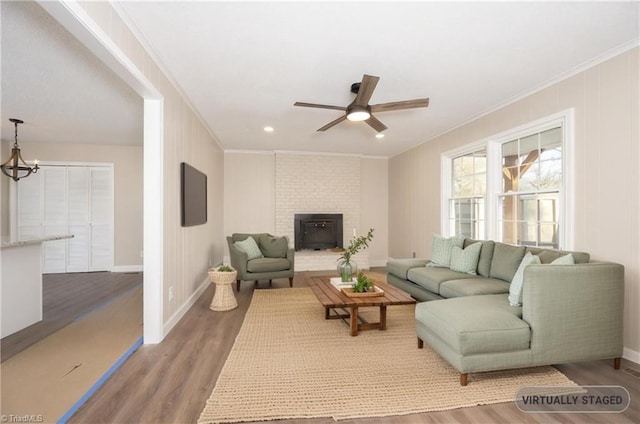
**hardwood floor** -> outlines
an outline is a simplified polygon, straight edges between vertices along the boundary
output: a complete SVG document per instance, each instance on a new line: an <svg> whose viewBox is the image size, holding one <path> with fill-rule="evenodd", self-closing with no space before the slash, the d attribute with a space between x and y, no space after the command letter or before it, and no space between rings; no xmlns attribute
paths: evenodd
<svg viewBox="0 0 640 424"><path fill-rule="evenodd" d="M229 312L214 312L208 309L213 293L211 285L160 345L144 345L123 364L68 422L73 423L195 423L209 396L239 330L255 289L254 285L244 283L236 294L239 307ZM541 422L550 423L640 423L640 380L625 372L625 367L640 370L640 365L623 360L621 370L614 370L612 360L561 365L557 368L580 385L622 385L631 393L632 406L623 414L526 414L519 411L513 402L447 411L372 419L360 419L340 421L346 423L535 423ZM309 424L334 423L332 418L281 420L277 423L300 423ZM326 272L296 273L293 287L306 287L305 278L310 275L322 275ZM273 289L288 288L288 279L273 281ZM268 289L268 282L260 282L256 289ZM375 269L381 273L385 269Z"/></svg>
<svg viewBox="0 0 640 424"><path fill-rule="evenodd" d="M126 273L95 272L91 273L51 274L43 274L43 320L0 340L1 358L2 363L6 360L35 343L67 325L79 317L93 310L100 305L142 283L143 279L142 273Z"/></svg>

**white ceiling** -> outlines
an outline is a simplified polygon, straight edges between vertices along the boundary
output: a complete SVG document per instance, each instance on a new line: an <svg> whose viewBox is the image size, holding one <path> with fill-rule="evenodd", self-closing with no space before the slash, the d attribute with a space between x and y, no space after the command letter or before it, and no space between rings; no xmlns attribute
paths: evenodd
<svg viewBox="0 0 640 424"><path fill-rule="evenodd" d="M15 128L8 118L21 118L24 122L18 129L18 141L24 150L25 158L29 158L28 149L29 142L56 143L94 143L128 145L142 144L143 100L117 77L82 44L63 28L35 2L1 2L2 67L1 71L2 123L2 139L13 141Z"/></svg>
<svg viewBox="0 0 640 424"><path fill-rule="evenodd" d="M210 2L122 2L114 5L137 32L225 149L330 152L393 156L573 72L608 55L638 44L640 2L627 2ZM113 87L106 70L76 74L73 70L91 63L86 54L71 58L73 52L82 50L78 42L63 55L42 41L5 55L6 23L3 2L2 67L3 138L7 138L5 116L37 110L37 124L54 125L62 113L81 122L86 107L98 108L94 131L87 128L86 134L100 139L141 140L141 100ZM354 98L348 88L365 73L381 77L370 104L425 97L431 98L429 108L379 113L375 116L389 127L383 139L375 139L375 131L363 123L344 122L322 133L315 130L340 116L341 111L293 107L295 101L345 106ZM20 103L15 98L33 83L39 85L39 91ZM56 108L28 105L41 97L58 100ZM11 30L29 38L39 31L31 25ZM12 82L28 79L19 89L4 83L9 66ZM7 65L7 58L16 54L30 59ZM102 136L116 130L129 131L130 136ZM46 67L29 62L48 55ZM273 134L262 131L267 124L275 128ZM62 67L61 75L73 75L64 79L52 67ZM98 89L95 78L109 89ZM6 89L12 90L11 99L5 100ZM56 32L49 25L43 31ZM121 116L132 108L137 112ZM14 102L21 106L13 113Z"/></svg>

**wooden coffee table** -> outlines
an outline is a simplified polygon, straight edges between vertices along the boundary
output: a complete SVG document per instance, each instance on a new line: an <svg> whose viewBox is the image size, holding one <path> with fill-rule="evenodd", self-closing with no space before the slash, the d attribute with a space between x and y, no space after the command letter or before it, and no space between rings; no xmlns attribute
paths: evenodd
<svg viewBox="0 0 640 424"><path fill-rule="evenodd" d="M384 290L384 296L374 297L350 297L337 290L337 288L332 285L328 276L322 276L320 277L309 277L307 280L310 287L322 305L325 309L325 319L344 319L349 318L351 336L358 336L358 331L372 329L386 330L386 312L387 306L412 304L417 302L405 292L384 282L373 280L374 284ZM380 321L375 323L368 323L358 318L358 310L365 307L379 307L380 311ZM340 313L334 309L343 309L346 313ZM332 308L335 313L331 314Z"/></svg>

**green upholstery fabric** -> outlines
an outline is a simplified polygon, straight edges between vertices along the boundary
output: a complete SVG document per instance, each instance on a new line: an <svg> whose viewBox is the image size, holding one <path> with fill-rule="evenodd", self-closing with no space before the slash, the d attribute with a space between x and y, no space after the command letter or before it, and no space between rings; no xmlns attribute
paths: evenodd
<svg viewBox="0 0 640 424"><path fill-rule="evenodd" d="M550 249L546 249L533 247L527 247L527 251L529 251L534 254L540 257L542 264L548 264L559 257L564 256L568 254L572 255L576 264L589 263L590 259L590 254L585 252L573 251L566 251Z"/></svg>
<svg viewBox="0 0 640 424"><path fill-rule="evenodd" d="M574 265L575 263L574 259L572 254L566 254L568 255L561 256L550 263L552 265Z"/></svg>
<svg viewBox="0 0 640 424"><path fill-rule="evenodd" d="M269 234L264 234L260 236L258 241L259 247L263 254L267 258L286 258L287 252L289 248L289 243L287 237L276 237Z"/></svg>
<svg viewBox="0 0 640 424"><path fill-rule="evenodd" d="M618 263L590 262L590 254L582 252L567 252L484 241L481 247L477 276L453 271L449 269L423 266L424 261L411 259L389 261L387 281L425 302L416 305L416 335L462 373L469 373L591 360L618 358L623 354L624 267ZM523 267L522 307L509 305L508 298L510 284L526 252L532 252L543 264ZM575 261L575 265L548 264L570 253ZM466 239L464 245L469 246L474 240Z"/></svg>
<svg viewBox="0 0 640 424"><path fill-rule="evenodd" d="M429 260L423 259L397 259L388 262L386 269L388 273L402 279L407 279L407 274L410 269L418 267L424 267Z"/></svg>
<svg viewBox="0 0 640 424"><path fill-rule="evenodd" d="M482 247L480 252L480 256L478 261L477 274L486 277L490 277L490 270L495 246L495 242L492 240L475 240L466 238L464 242L464 248L474 243L478 242L482 242Z"/></svg>
<svg viewBox="0 0 640 424"><path fill-rule="evenodd" d="M474 276L469 274L452 271L447 268L425 267L411 268L407 274L409 280L426 289L434 293L439 293L441 282L457 279L474 278Z"/></svg>
<svg viewBox="0 0 640 424"><path fill-rule="evenodd" d="M463 249L457 246L453 246L451 253L450 269L454 271L467 273L468 274L477 275L477 267L482 245L479 241L478 243L474 243L468 246Z"/></svg>
<svg viewBox="0 0 640 424"><path fill-rule="evenodd" d="M295 252L293 248L287 248L285 257L281 258L261 258L249 260L246 253L236 247L235 242L246 240L249 236L258 241L264 236L274 237L266 233L258 233L254 234L242 233L235 233L227 237L227 242L229 250L231 266L237 270L237 281L248 281L269 280L279 278L289 278L291 286L294 274Z"/></svg>
<svg viewBox="0 0 640 424"><path fill-rule="evenodd" d="M532 265L526 268L524 273L523 302L523 320L532 327L532 341L531 348L535 356L535 364L553 364L576 361L622 357L623 350L624 267L619 264L604 262L591 262L587 264L565 265Z"/></svg>
<svg viewBox="0 0 640 424"><path fill-rule="evenodd" d="M247 264L247 270L252 273L261 273L272 272L277 271L288 270L290 266L290 262L285 258L274 258L265 257L249 260Z"/></svg>
<svg viewBox="0 0 640 424"><path fill-rule="evenodd" d="M515 246L497 242L494 249L490 272L490 278L497 278L509 282L511 282L525 254L526 250L525 246Z"/></svg>
<svg viewBox="0 0 640 424"><path fill-rule="evenodd" d="M459 280L453 280L442 282L439 289L441 297L450 298L466 296L472 296L490 294L501 294L508 293L509 291L510 284L502 280L480 277L475 278Z"/></svg>
<svg viewBox="0 0 640 424"><path fill-rule="evenodd" d="M510 352L529 349L531 334L529 326L520 319L522 309L508 306L506 294L464 297L419 303L416 307L416 320L422 323L428 323L430 330L459 354L468 355L490 353Z"/></svg>

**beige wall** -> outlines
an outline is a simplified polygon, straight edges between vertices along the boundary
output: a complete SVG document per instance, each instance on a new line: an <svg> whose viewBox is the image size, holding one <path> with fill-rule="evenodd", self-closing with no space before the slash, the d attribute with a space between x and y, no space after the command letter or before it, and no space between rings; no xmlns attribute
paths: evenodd
<svg viewBox="0 0 640 424"><path fill-rule="evenodd" d="M237 232L276 232L276 207L275 203L276 181L276 155L272 153L225 152L224 227L225 236ZM359 161L360 172L359 177L360 190L354 201L359 202L359 227L362 235L369 228L375 228L375 235L369 249L369 263L373 266L385 266L388 256L388 183L387 159L344 157L350 160ZM338 156L304 154L296 157L300 160L309 161L319 161L327 166L340 162ZM278 175L279 181L300 178L293 169L289 175ZM314 205L314 198L309 198L307 204ZM290 168L280 166L280 172Z"/></svg>
<svg viewBox="0 0 640 424"><path fill-rule="evenodd" d="M369 228L375 228L373 241L369 244L369 259L371 266L385 266L388 259L389 216L388 183L388 159L362 158L360 166L361 178L360 186L361 192L361 213L360 222L361 234L365 235Z"/></svg>
<svg viewBox="0 0 640 424"><path fill-rule="evenodd" d="M163 181L156 182L162 185L163 201L163 322L167 325L180 314L201 285L206 281L209 264L221 261L223 252L223 211L220 200L223 196L223 152L216 140L207 130L200 120L146 50L142 46L108 2L82 2L78 3L131 62L163 97ZM199 226L183 228L180 221L180 164L183 160L208 175L208 223ZM169 301L169 291L174 293L173 299Z"/></svg>
<svg viewBox="0 0 640 424"><path fill-rule="evenodd" d="M640 357L640 308L636 307L640 299L640 215L639 194L640 176L638 164L640 159L639 106L640 91L639 86L639 48L635 48L620 55L427 142L390 160L390 256L395 257L409 257L414 250L418 256L429 257L432 233L440 233L440 156L443 152L490 136L570 108L575 112L575 234L574 249L589 251L594 259L615 261L625 265L625 291L624 332L625 356L638 361Z"/></svg>
<svg viewBox="0 0 640 424"><path fill-rule="evenodd" d="M228 236L234 233L252 233L267 232L275 235L275 157L273 153L240 153L226 152L224 156L224 195L222 204L224 211L224 235ZM225 244L225 255L228 255L228 249Z"/></svg>
<svg viewBox="0 0 640 424"><path fill-rule="evenodd" d="M142 266L142 261L140 254L143 244L143 218L142 201L143 187L142 164L143 159L141 146L104 145L84 144L55 144L35 143L31 142L28 146L28 153L30 158L35 158L44 163L48 162L105 163L114 163L114 266ZM3 225L3 234L8 234L8 223L5 231L5 209L8 204L8 197L4 189L2 193Z"/></svg>

